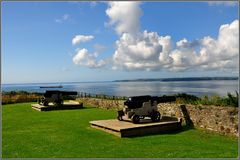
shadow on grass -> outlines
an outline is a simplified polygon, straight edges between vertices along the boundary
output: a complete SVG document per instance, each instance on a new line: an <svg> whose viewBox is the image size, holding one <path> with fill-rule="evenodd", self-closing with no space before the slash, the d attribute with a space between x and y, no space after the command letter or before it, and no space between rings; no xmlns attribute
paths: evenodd
<svg viewBox="0 0 240 160"><path fill-rule="evenodd" d="M87 106L83 106L82 109L94 109L99 107Z"/></svg>
<svg viewBox="0 0 240 160"><path fill-rule="evenodd" d="M183 126L177 130L173 131L163 131L160 133L155 133L143 135L141 135L133 137L125 137L128 138L134 138L145 137L157 135L175 135L179 133L185 132L190 130L194 130L195 128L193 126L189 126L185 125Z"/></svg>
<svg viewBox="0 0 240 160"><path fill-rule="evenodd" d="M50 112L48 111L52 112L57 111L62 111L75 110L79 110L94 109L98 107L86 107L84 106L80 108L74 108L68 107L70 108L64 107L66 108L56 107L46 108L40 112Z"/></svg>
<svg viewBox="0 0 240 160"><path fill-rule="evenodd" d="M162 134L177 134L181 132L189 131L190 130L194 130L195 129L194 126L189 126L185 125L181 127L181 129L174 131L170 132L166 133L168 132L164 133Z"/></svg>

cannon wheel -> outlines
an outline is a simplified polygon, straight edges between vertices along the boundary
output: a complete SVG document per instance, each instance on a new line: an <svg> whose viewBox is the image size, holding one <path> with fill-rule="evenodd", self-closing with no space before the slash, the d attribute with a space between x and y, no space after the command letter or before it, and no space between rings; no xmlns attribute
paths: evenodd
<svg viewBox="0 0 240 160"><path fill-rule="evenodd" d="M118 116L117 118L120 122L121 121L123 120L122 116Z"/></svg>
<svg viewBox="0 0 240 160"><path fill-rule="evenodd" d="M155 112L151 115L151 118L154 123L155 122L159 122L161 117L161 114L157 111Z"/></svg>
<svg viewBox="0 0 240 160"><path fill-rule="evenodd" d="M124 114L123 110L119 110L118 113L117 119L120 121L124 120L123 119L122 116L124 116Z"/></svg>
<svg viewBox="0 0 240 160"><path fill-rule="evenodd" d="M43 106L48 106L48 101L44 100L43 102Z"/></svg>
<svg viewBox="0 0 240 160"><path fill-rule="evenodd" d="M61 99L60 101L56 101L54 102L54 106L59 106L63 105L63 101Z"/></svg>
<svg viewBox="0 0 240 160"><path fill-rule="evenodd" d="M132 119L132 122L136 124L139 123L140 119L141 118L137 115L133 115L131 119Z"/></svg>

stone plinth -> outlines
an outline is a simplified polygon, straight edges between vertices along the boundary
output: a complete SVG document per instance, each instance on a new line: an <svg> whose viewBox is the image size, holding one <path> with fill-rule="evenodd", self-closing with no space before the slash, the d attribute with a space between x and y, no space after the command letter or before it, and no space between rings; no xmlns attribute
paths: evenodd
<svg viewBox="0 0 240 160"><path fill-rule="evenodd" d="M66 110L75 109L79 109L83 108L83 104L82 103L80 104L76 102L72 101L68 102L63 102L65 103L61 106L54 106L54 105L50 103L49 106L45 106L38 104L32 104L32 108L39 111L44 111L59 110Z"/></svg>

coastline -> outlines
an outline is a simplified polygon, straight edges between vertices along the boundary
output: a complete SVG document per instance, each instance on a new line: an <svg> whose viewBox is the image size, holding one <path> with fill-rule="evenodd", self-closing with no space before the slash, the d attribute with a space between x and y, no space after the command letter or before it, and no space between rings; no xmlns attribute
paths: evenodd
<svg viewBox="0 0 240 160"><path fill-rule="evenodd" d="M169 78L146 78L128 79L118 80L100 81L82 81L76 82L78 81L68 82L29 82L17 83L19 82L13 83L2 83L1 85L37 85L54 84L67 84L84 83L101 83L118 82L155 82L153 81L166 82L183 81L204 81L221 80L239 80L239 77L237 76L232 76L226 77L222 76L224 77L181 77L175 78L177 77Z"/></svg>

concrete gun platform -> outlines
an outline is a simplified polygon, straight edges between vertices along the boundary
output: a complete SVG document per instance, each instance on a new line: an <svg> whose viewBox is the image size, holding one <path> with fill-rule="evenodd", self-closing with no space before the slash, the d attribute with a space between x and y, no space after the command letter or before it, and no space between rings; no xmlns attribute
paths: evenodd
<svg viewBox="0 0 240 160"><path fill-rule="evenodd" d="M83 104L81 103L79 104L78 102L72 101L68 101L70 102L63 102L65 103L61 106L55 106L51 103L50 102L49 106L45 106L38 104L32 104L32 108L39 111L44 111L59 110L66 110L75 109L79 109L83 108Z"/></svg>
<svg viewBox="0 0 240 160"><path fill-rule="evenodd" d="M125 121L120 121L116 119L105 120L91 121L90 120L91 127L102 130L120 137L131 137L142 136L152 134L164 133L168 133L181 129L181 120L173 117L163 117L160 122L152 122L151 119L146 119L142 120L139 124L135 124L131 122Z"/></svg>

